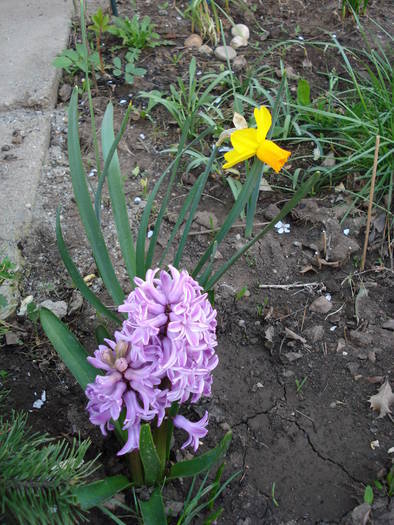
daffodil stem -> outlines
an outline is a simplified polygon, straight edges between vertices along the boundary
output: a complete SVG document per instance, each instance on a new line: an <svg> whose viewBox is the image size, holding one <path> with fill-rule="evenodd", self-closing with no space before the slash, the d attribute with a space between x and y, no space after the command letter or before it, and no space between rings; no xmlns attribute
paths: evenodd
<svg viewBox="0 0 394 525"><path fill-rule="evenodd" d="M256 211L257 203L259 195L263 164L256 158L253 162L260 164L261 168L259 176L257 180L257 183L249 199L247 206L246 222L245 233L245 237L248 238L252 237L253 229L254 219ZM255 166L252 167L255 168Z"/></svg>

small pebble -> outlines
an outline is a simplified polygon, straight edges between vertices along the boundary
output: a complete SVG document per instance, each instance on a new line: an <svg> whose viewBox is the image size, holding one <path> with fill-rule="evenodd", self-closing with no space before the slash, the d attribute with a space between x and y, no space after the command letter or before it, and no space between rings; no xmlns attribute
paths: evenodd
<svg viewBox="0 0 394 525"><path fill-rule="evenodd" d="M147 238L150 239L153 235L153 230L149 230L147 233Z"/></svg>
<svg viewBox="0 0 394 525"><path fill-rule="evenodd" d="M139 197L135 197L134 202L136 204L140 204L141 202L141 198Z"/></svg>
<svg viewBox="0 0 394 525"><path fill-rule="evenodd" d="M125 99L121 99L119 102L120 105L124 105L127 104L128 101Z"/></svg>

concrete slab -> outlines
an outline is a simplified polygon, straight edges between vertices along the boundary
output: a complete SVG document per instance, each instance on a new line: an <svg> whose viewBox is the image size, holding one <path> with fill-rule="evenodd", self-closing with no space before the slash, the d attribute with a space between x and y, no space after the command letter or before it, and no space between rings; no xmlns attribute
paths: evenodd
<svg viewBox="0 0 394 525"><path fill-rule="evenodd" d="M61 73L52 66L52 62L56 55L67 46L73 6L72 0L1 0L0 25L0 57L2 72L0 76L0 112L9 108L24 107L32 107L37 108L53 107L56 101L58 82Z"/></svg>
<svg viewBox="0 0 394 525"><path fill-rule="evenodd" d="M29 224L31 212L43 162L47 153L50 133L50 115L37 112L27 112L22 111L8 112L0 115L0 229L0 241L11 241L21 238L23 228Z"/></svg>

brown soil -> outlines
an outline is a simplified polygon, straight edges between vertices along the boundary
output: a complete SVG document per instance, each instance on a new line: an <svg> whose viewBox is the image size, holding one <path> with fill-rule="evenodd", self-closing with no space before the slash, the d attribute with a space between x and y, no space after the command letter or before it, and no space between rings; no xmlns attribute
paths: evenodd
<svg viewBox="0 0 394 525"><path fill-rule="evenodd" d="M365 273L358 271L366 212L361 209L341 222L347 202L341 193L329 193L301 203L287 220L291 226L288 235L272 231L228 272L215 291L215 305L218 311L220 363L216 371L212 398L189 410L197 414L210 410L209 432L200 451L215 445L229 427L233 430L233 440L228 455L226 472L242 471L239 477L227 488L219 502L226 508L218 523L231 525L352 523L349 513L363 500L364 488L391 466L388 449L394 444L390 417L380 418L368 406L368 398L375 393L386 377L393 377L393 332L381 326L393 316L393 273L384 240L378 232L369 250ZM9 373L3 383L10 391L9 406L30 411L29 421L34 430L45 430L55 437L90 436L93 442L91 456L103 451L103 472L113 474L125 471L123 463L112 455L114 441L105 439L87 420L84 395L58 358L40 329L21 316L12 321L22 343L8 347L3 340L1 367ZM61 103L54 113L51 144L35 209L34 230L20 243L26 263L23 282L23 297L32 293L37 304L46 299L71 301L73 288L57 252L54 232L56 208L61 205L62 223L67 244L83 276L97 271L84 238L72 192L67 162L65 106ZM234 21L250 24L254 41L260 37L257 23L271 35L263 45L302 35L306 39L319 39L333 32L348 45L359 45L361 41L350 18L343 22L338 13L338 2L279 2L247 2L256 12L233 8ZM94 100L99 124L109 97L115 102L115 119L118 124L125 109L117 102L129 93L135 96L141 88L167 90L178 74L186 74L192 52L183 48L184 39L189 33L189 22L181 19L171 4L161 11L154 2L136 2L140 10L154 19L163 37L172 40L174 47L162 47L143 53L140 64L149 73L131 88L118 84L114 91L103 82ZM158 152L177 140L177 130L160 109L154 111L155 124L146 119L133 120L119 149L131 222L135 225L145 202L134 204L135 196L143 197L139 177L131 173L136 166L148 177L150 189L169 159ZM200 208L221 223L233 201L228 188L220 179L209 180ZM66 322L91 352L95 348L93 332L96 323L93 309L85 301L81 310L65 317ZM111 218L108 195L104 191L103 230L125 292L129 289ZM187 177L176 187L161 237L164 245L183 199L190 188ZM182 266L191 269L211 238L208 233L192 235ZM256 222L267 222L274 205L281 205L287 197L276 192L261 193ZM338 59L317 53L309 58L317 65L310 77L313 91L323 88L325 80L317 72L329 69ZM86 154L87 172L94 165L86 103L80 107L82 117L81 144ZM375 499L373 523L393 523L393 504L384 498ZM242 228L232 230L219 250L222 263L243 243ZM369 15L387 28L390 1L370 2ZM293 45L284 59L296 69L302 69L303 50ZM328 296L333 308L325 314L313 312L309 307L316 298ZM166 500L183 501L187 485L175 483L165 494ZM196 54L200 70L220 68L215 59L202 59ZM33 401L46 389L47 401L40 410L32 409ZM101 280L96 277L91 288L105 298ZM249 62L258 60L255 49L244 51ZM329 234L326 253L322 243L322 230ZM119 2L122 13L127 13L129 2ZM193 233L208 229L195 223ZM182 52L182 58L175 64L171 57ZM237 293L245 287L249 292L237 299ZM100 523L101 517L93 516L90 523ZM273 65L278 66L278 58L273 56ZM96 184L94 173L89 182ZM333 264L324 265L325 258Z"/></svg>

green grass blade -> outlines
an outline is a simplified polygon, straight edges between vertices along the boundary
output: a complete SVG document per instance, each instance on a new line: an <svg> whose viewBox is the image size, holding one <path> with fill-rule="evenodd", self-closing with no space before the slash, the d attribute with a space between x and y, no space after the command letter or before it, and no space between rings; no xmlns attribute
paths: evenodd
<svg viewBox="0 0 394 525"><path fill-rule="evenodd" d="M94 255L95 260L101 276L106 287L114 301L117 305L123 303L124 295L122 289L117 279L94 211L88 189L85 172L83 167L79 141L77 105L78 101L78 89L75 88L72 95L69 108L68 143L68 149L70 169L74 194L84 228Z"/></svg>
<svg viewBox="0 0 394 525"><path fill-rule="evenodd" d="M132 283L136 273L136 258L134 244L130 227L127 210L119 161L116 149L116 145L122 136L128 121L128 115L132 105L130 105L123 121L121 129L116 139L114 138L113 121L113 108L112 103L109 103L104 115L101 129L103 154L105 160L110 159L110 155L113 150L113 156L108 169L108 185L115 223L117 230L119 243L128 273L130 280ZM105 176L106 165L105 165L103 173Z"/></svg>
<svg viewBox="0 0 394 525"><path fill-rule="evenodd" d="M285 205L281 211L271 222L243 247L239 250L213 275L204 288L206 291L210 290L228 269L252 246L267 233L274 228L275 224L284 218L311 189L317 181L319 174L315 173L306 183L302 185L289 202Z"/></svg>
<svg viewBox="0 0 394 525"><path fill-rule="evenodd" d="M69 330L66 325L59 320L51 311L45 308L40 308L40 322L47 336L64 363L82 388L84 391L88 383L94 383L96 376L101 373L88 363L87 358L88 354L76 338Z"/></svg>
<svg viewBox="0 0 394 525"><path fill-rule="evenodd" d="M86 284L76 266L70 256L64 241L61 228L60 219L60 210L57 211L56 226L56 236L58 249L64 264L74 284L78 289L86 300L95 308L98 313L105 316L117 324L121 323L120 319L117 315L102 304L102 303Z"/></svg>

